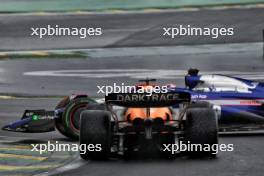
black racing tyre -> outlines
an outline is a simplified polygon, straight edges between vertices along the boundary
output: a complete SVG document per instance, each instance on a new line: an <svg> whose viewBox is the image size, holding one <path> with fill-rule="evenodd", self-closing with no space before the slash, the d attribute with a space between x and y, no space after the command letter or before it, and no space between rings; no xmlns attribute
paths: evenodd
<svg viewBox="0 0 264 176"><path fill-rule="evenodd" d="M86 152L80 152L81 159L82 158L86 160L88 159L97 160L103 160L108 158L110 153L111 147L111 141L112 136L111 127L111 115L108 111L100 110L86 110L88 111L83 111L81 114L80 135L80 147L82 147L90 145L100 145L100 151L92 151L86 150Z"/></svg>
<svg viewBox="0 0 264 176"><path fill-rule="evenodd" d="M82 112L82 111L87 110L88 103L89 104L97 103L95 101L87 97L83 97L81 98L77 98L69 102L66 106L61 119L63 128L62 126L61 129L65 130L65 134L68 135L66 136L72 139L76 139L76 141L79 137L80 127L79 125L80 121L80 116Z"/></svg>
<svg viewBox="0 0 264 176"><path fill-rule="evenodd" d="M211 150L201 151L188 151L187 153L192 157L200 157L207 156L214 157L216 156L215 151L214 151L218 144L218 121L216 113L213 109L209 108L191 108L187 110L186 114L185 135L185 144L196 144L200 145L204 147L207 146Z"/></svg>
<svg viewBox="0 0 264 176"><path fill-rule="evenodd" d="M58 115L61 117L55 119L55 126L58 131L63 135L69 138L71 137L67 132L64 125L63 126L62 119L62 113ZM56 109L65 108L63 107L67 106L70 101L70 97L68 96L67 96L63 98L58 104L55 108Z"/></svg>
<svg viewBox="0 0 264 176"><path fill-rule="evenodd" d="M188 108L212 108L212 104L208 102L204 101L197 101L195 102L191 102L193 103L189 105Z"/></svg>
<svg viewBox="0 0 264 176"><path fill-rule="evenodd" d="M67 133L67 132L64 125L63 126L62 119L60 118L56 119L55 120L55 126L58 131L63 135L68 138L71 138L71 135Z"/></svg>

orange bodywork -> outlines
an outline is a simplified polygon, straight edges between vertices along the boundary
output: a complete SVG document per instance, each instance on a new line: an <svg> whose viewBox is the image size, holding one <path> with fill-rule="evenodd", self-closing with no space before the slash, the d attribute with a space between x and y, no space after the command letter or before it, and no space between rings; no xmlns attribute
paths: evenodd
<svg viewBox="0 0 264 176"><path fill-rule="evenodd" d="M140 119L152 118L153 119L160 118L165 121L170 120L172 120L172 114L171 110L167 107L158 107L156 108L150 108L147 110L147 108L128 108L125 113L125 120L128 121L134 121L134 120L139 118ZM153 84L138 84L137 87L142 87L146 90L152 89L155 85ZM147 112L149 109L149 116Z"/></svg>
<svg viewBox="0 0 264 176"><path fill-rule="evenodd" d="M149 117L148 116L147 112L147 108L128 108L125 114L125 119L128 121L132 121L137 118L143 119L148 118L152 118L152 119L159 118L163 119L164 121L173 119L172 118L172 115L170 109L167 107L162 107L158 108L151 108L149 109L150 111Z"/></svg>

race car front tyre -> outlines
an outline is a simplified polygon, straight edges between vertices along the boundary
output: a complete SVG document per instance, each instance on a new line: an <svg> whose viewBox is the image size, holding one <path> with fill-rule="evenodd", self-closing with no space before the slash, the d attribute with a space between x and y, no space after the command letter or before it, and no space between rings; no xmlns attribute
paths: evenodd
<svg viewBox="0 0 264 176"><path fill-rule="evenodd" d="M194 150L193 147L186 152L192 157L201 157L205 156L212 157L216 157L216 151L214 151L218 144L218 121L216 113L213 109L209 108L189 108L186 113L185 137L185 144L189 145L189 146L198 146L198 150L196 147L195 148Z"/></svg>
<svg viewBox="0 0 264 176"><path fill-rule="evenodd" d="M71 135L68 134L64 125L63 126L62 117L62 113L60 113L59 116L60 116L59 118L55 118L55 126L58 131L63 135L69 138L71 138ZM59 102L55 108L55 109L59 109L64 108L68 105L70 101L70 98L71 97L67 96L65 97Z"/></svg>
<svg viewBox="0 0 264 176"><path fill-rule="evenodd" d="M89 104L95 103L95 101L87 97L81 97L83 98L78 98L71 101L66 105L65 110L62 115L61 121L67 135L66 136L71 138L72 139L78 139L79 137L79 131L80 125L79 127L80 118L80 114L85 110L87 110L88 103Z"/></svg>
<svg viewBox="0 0 264 176"><path fill-rule="evenodd" d="M111 116L109 112L108 111L100 110L86 110L81 113L80 134L80 148L83 150L80 150L80 157L86 160L88 159L97 160L103 160L108 158L110 153L111 147L111 141L112 136L111 129ZM91 148L91 146L95 146L95 148Z"/></svg>

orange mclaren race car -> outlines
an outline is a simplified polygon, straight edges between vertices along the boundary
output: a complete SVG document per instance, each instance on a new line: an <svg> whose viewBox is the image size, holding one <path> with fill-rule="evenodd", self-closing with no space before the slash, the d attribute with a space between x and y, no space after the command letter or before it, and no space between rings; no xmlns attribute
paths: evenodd
<svg viewBox="0 0 264 176"><path fill-rule="evenodd" d="M136 91L132 91L128 93L113 93L106 96L103 101L90 99L87 95L73 95L62 100L57 106L54 111L38 110L26 110L21 120L14 122L3 127L4 130L20 132L46 132L58 129L61 134L73 139L79 139L82 147L86 146L88 151L79 153L83 159L105 159L116 154L120 156L130 157L137 153L151 154L155 153L170 157L172 156L171 150L174 150L173 146L179 142L190 144L196 144L213 146L218 143L218 125L217 114L212 105L206 102L191 102L191 94L184 91L175 92L170 90L165 86L167 91L159 92L151 91L157 86L149 83L156 80L145 79L143 84L135 86ZM216 156L212 149L207 151L187 152L192 155ZM95 146L99 147L97 150L89 150Z"/></svg>
<svg viewBox="0 0 264 176"><path fill-rule="evenodd" d="M192 155L203 156L216 156L210 147L214 145L218 144L218 130L217 115L211 104L204 102L191 103L190 93L182 92L178 93L172 92L147 94L149 88L153 86L149 84L150 80L146 79L143 87L146 92L137 93L112 93L105 97L105 101L100 111L97 105L97 110L86 110L81 113L80 132L80 145L100 144L101 150L96 152L87 150L85 153L79 153L83 159L105 159L111 156L111 154L121 154L126 157L134 156L135 153L146 154L151 154L155 153L168 157L172 156L171 150L177 141L190 144L209 145L210 150L204 151L192 151L187 153Z"/></svg>

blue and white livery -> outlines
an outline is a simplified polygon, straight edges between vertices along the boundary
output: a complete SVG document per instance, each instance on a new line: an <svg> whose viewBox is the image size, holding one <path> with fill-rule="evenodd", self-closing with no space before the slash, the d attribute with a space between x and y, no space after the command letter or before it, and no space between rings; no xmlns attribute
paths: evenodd
<svg viewBox="0 0 264 176"><path fill-rule="evenodd" d="M213 74L211 75L199 75L199 70L195 69L190 69L185 77L185 82L186 88L175 88L171 91L182 92L189 92L191 95L192 101L206 101L211 103L217 111L219 116L219 122L222 124L228 124L255 123L259 124L264 122L264 83L257 82L239 78L230 76Z"/></svg>

